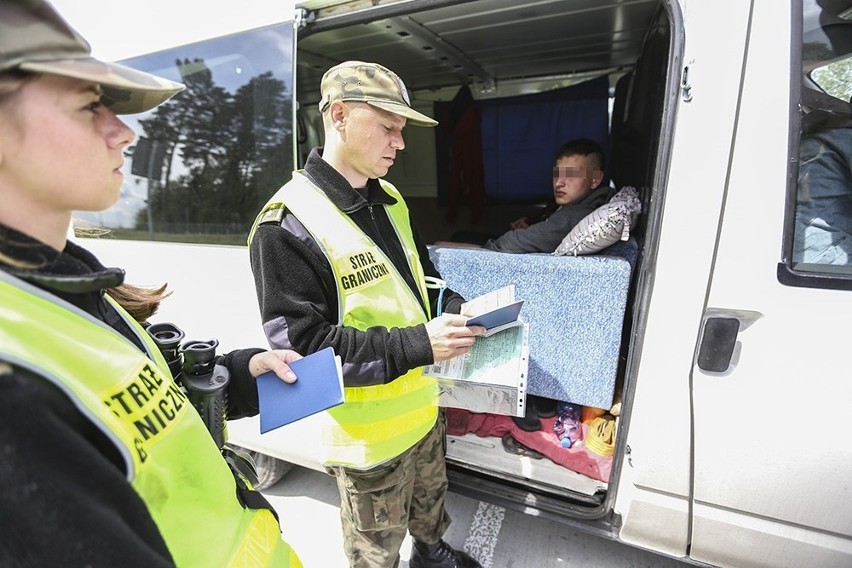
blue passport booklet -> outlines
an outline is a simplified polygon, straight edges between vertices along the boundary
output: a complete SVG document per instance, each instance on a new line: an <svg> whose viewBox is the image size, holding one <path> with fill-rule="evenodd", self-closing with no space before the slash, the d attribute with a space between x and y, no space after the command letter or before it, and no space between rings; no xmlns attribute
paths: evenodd
<svg viewBox="0 0 852 568"><path fill-rule="evenodd" d="M461 314L474 316L467 321L466 325L471 326L476 325L485 327L486 331L483 337L488 337L509 328L521 325L524 321L519 317L524 300L516 300L514 285L509 285L481 296L462 304Z"/></svg>
<svg viewBox="0 0 852 568"><path fill-rule="evenodd" d="M522 299L518 301L472 318L465 323L468 326L478 325L486 328L486 332L483 336L487 337L505 329L519 325L519 315L524 302Z"/></svg>
<svg viewBox="0 0 852 568"><path fill-rule="evenodd" d="M260 432L264 433L341 404L344 402L342 371L340 358L330 346L289 364L298 379L293 383L286 383L270 371L257 377L259 405Z"/></svg>

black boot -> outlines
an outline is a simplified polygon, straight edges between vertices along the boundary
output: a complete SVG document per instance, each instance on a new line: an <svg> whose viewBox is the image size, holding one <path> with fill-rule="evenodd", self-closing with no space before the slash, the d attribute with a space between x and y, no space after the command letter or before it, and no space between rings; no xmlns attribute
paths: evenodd
<svg viewBox="0 0 852 568"><path fill-rule="evenodd" d="M415 540L413 540L413 544L411 557L409 561L409 568L482 568L480 564L474 559L463 551L455 550L442 540L435 544L429 544Z"/></svg>

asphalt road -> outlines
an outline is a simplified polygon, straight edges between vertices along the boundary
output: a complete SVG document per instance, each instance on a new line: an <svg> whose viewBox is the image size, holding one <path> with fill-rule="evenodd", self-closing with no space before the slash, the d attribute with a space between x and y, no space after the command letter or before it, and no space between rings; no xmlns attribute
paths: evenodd
<svg viewBox="0 0 852 568"><path fill-rule="evenodd" d="M467 498L451 492L445 504L454 521L444 539L455 547L464 549L478 559L484 568L685 568L688 564L573 529L547 520L526 515ZM265 493L279 513L284 537L297 551L306 568L347 568L348 564L343 553L339 516L339 499L334 478L320 472L295 466L292 470ZM407 568L411 548L410 537L403 544L400 568Z"/></svg>

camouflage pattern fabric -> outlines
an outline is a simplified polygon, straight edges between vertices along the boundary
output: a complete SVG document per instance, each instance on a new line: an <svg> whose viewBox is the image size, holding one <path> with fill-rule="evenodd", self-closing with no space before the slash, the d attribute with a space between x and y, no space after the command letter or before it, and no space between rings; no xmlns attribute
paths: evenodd
<svg viewBox="0 0 852 568"><path fill-rule="evenodd" d="M89 43L66 23L50 4L41 0L0 0L0 73L16 70L74 78L99 84L103 92L102 102L117 114L133 114L152 109L184 89L184 85L118 64L100 61L92 57Z"/></svg>
<svg viewBox="0 0 852 568"><path fill-rule="evenodd" d="M328 70L324 75L321 82L321 100L319 104L319 111L324 113L333 101L352 101L363 102L404 117L412 124L418 126L434 126L438 124L435 120L411 108L411 103L407 89L399 76L394 72L379 64L359 61L347 61Z"/></svg>
<svg viewBox="0 0 852 568"><path fill-rule="evenodd" d="M352 568L396 568L399 563L399 550L407 531L417 540L432 543L440 540L452 522L444 507L444 500L448 486L445 461L446 449L446 422L442 409L434 427L419 443L390 462L369 470L363 471L338 467L328 468L329 473L335 475L341 499L341 516L345 551Z"/></svg>
<svg viewBox="0 0 852 568"><path fill-rule="evenodd" d="M101 102L117 114L134 114L154 108L184 89L183 85L115 63L107 64L91 58L82 60L47 62L30 62L22 64L20 68L27 71L58 75L89 81L99 84L102 89Z"/></svg>

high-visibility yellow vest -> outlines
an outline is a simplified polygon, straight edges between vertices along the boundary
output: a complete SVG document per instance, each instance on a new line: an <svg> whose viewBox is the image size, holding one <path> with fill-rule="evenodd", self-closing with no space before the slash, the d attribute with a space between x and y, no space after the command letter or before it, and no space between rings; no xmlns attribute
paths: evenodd
<svg viewBox="0 0 852 568"><path fill-rule="evenodd" d="M338 325L364 330L372 326L407 327L427 322L430 313L424 275L410 225L407 206L396 188L382 180L382 188L397 199L396 205L385 206L419 288L421 299L417 298L393 264L376 244L327 198L325 194L299 171L272 197L256 220L255 225L277 217L284 208L293 213L316 240L331 266L337 283ZM362 469L369 468L392 459L418 442L436 423L438 408L438 386L436 380L422 375L422 368L416 368L385 385L344 388L345 403L327 411L332 420L322 426L326 465L340 465Z"/></svg>
<svg viewBox="0 0 852 568"><path fill-rule="evenodd" d="M145 330L115 303L116 308L143 341L147 350L147 356L113 329L71 305L0 270L0 360L25 368L57 385L87 418L102 430L123 456L128 480L145 503L178 566L208 568L214 566L302 567L294 551L281 539L279 525L271 511L244 508L237 499L235 478L197 412L171 377L166 362Z"/></svg>

